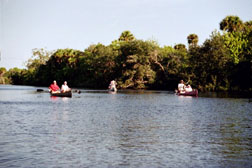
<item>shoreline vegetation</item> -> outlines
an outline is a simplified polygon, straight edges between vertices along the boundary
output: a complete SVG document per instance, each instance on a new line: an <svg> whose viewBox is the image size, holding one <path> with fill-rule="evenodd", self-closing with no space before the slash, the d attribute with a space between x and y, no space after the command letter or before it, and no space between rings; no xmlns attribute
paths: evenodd
<svg viewBox="0 0 252 168"><path fill-rule="evenodd" d="M148 40L147 41L136 39L130 31L126 31L122 32L119 38L106 46L100 43L91 45L83 51L71 49L59 49L55 51L47 51L43 49L33 49L33 55L26 63L26 69L12 68L7 71L5 67L0 67L0 84L28 85L39 86L49 86L52 81L56 79L58 83L62 83L67 80L70 87L101 89L107 88L110 80L116 80L119 89L133 89L174 90L177 86L178 82L182 79L193 87L203 91L252 91L252 20L244 22L237 16L226 16L220 23L220 31L215 30L202 45L198 45L198 37L195 33L187 35L188 49L185 44L177 44L174 46L168 46L160 47L156 41Z"/></svg>

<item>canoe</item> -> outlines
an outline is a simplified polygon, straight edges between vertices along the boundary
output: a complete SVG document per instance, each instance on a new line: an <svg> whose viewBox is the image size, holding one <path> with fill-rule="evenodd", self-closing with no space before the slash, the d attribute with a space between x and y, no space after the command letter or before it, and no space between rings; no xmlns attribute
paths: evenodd
<svg viewBox="0 0 252 168"><path fill-rule="evenodd" d="M198 90L196 89L192 89L194 90L190 92L186 92L180 93L178 91L177 95L182 96L193 96L197 97L198 95Z"/></svg>
<svg viewBox="0 0 252 168"><path fill-rule="evenodd" d="M51 93L50 92L51 96L64 97L72 97L72 92L70 91L71 92L57 93Z"/></svg>

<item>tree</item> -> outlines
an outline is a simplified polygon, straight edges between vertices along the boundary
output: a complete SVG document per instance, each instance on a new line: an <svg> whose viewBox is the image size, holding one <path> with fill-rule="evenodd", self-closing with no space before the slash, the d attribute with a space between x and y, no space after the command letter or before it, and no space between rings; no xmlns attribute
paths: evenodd
<svg viewBox="0 0 252 168"><path fill-rule="evenodd" d="M241 30L242 30L243 26L243 23L238 16L233 16L229 15L231 16L226 16L220 23L220 29L228 32L235 32Z"/></svg>
<svg viewBox="0 0 252 168"><path fill-rule="evenodd" d="M28 69L23 69L13 68L6 72L6 69L0 67L0 82L10 79L13 84L22 84L48 86L54 79L60 83L67 80L71 87L102 88L107 88L109 81L115 79L118 83L118 87L123 88L146 89L146 88L157 89L173 89L177 87L178 81L182 79L190 83L192 86L202 90L211 90L209 91L233 89L234 90L252 90L252 21L248 21L244 23L236 16L226 16L219 25L222 30L222 33L215 31L211 35L202 45L198 45L198 36L195 34L190 34L187 38L189 45L188 50L184 44L177 44L173 47L169 46L160 47L156 41L150 41L136 40L131 31L124 31L117 40L112 41L110 45L106 46L100 43L91 45L83 51L71 49L59 49L55 52L51 53L42 49L33 49L33 56L27 61L26 65Z"/></svg>
<svg viewBox="0 0 252 168"><path fill-rule="evenodd" d="M252 20L248 21L244 23L244 27L245 31L250 32L252 29Z"/></svg>
<svg viewBox="0 0 252 168"><path fill-rule="evenodd" d="M230 54L230 56L232 59L234 64L238 64L240 60L241 60L243 56L244 50L246 47L248 42L246 34L245 34L242 32L227 32L229 33L224 33L223 37L225 42L225 47L229 50Z"/></svg>
<svg viewBox="0 0 252 168"><path fill-rule="evenodd" d="M47 83L51 83L54 80L60 81L58 82L61 83L66 80L71 86L72 82L72 79L74 79L76 74L78 61L78 58L81 52L78 50L70 49L66 48L68 49L59 49L55 52L52 55L47 62L45 66L40 66L40 67L37 74L37 78L40 78L39 82Z"/></svg>
<svg viewBox="0 0 252 168"><path fill-rule="evenodd" d="M146 41L139 40L135 40L135 41L123 43L120 49L121 51L116 61L117 65L117 69L116 70L118 73L118 83L119 87L124 88L144 89L154 83L155 79L155 72L152 68L151 65L150 57L150 53L154 51L156 47L153 43Z"/></svg>
<svg viewBox="0 0 252 168"><path fill-rule="evenodd" d="M118 40L121 41L126 41L127 42L135 40L135 38L133 34L129 31L128 30L123 32L122 32Z"/></svg>
<svg viewBox="0 0 252 168"><path fill-rule="evenodd" d="M195 34L190 34L187 38L189 46L190 47L196 47L198 42L198 36Z"/></svg>
<svg viewBox="0 0 252 168"><path fill-rule="evenodd" d="M237 90L239 90L252 91L252 25L252 21L247 21L249 22L245 22L244 26L243 35L245 42L246 45L242 45L242 49L238 50L240 51L239 58L239 63L234 65L234 68L232 69L232 73L230 77L232 88L232 89Z"/></svg>
<svg viewBox="0 0 252 168"><path fill-rule="evenodd" d="M251 61L252 63L252 20L248 21L243 24L245 25L244 28L247 39L247 44L244 50L244 57L247 61Z"/></svg>
<svg viewBox="0 0 252 168"><path fill-rule="evenodd" d="M5 84L5 80L4 75L7 71L6 68L2 67L0 67L0 84Z"/></svg>
<svg viewBox="0 0 252 168"><path fill-rule="evenodd" d="M154 67L156 67L153 69L157 72L157 76L156 85L168 89L166 88L173 89L177 86L177 82L182 78L184 79L191 76L186 73L186 70L188 63L187 51L182 48L178 49L175 49L170 46L163 46L165 47L159 49L158 52L152 54L151 57L152 62Z"/></svg>
<svg viewBox="0 0 252 168"><path fill-rule="evenodd" d="M36 48L32 50L33 55L32 56L26 63L26 67L29 69L33 70L38 69L39 66L41 65L45 65L52 53L53 52L47 51L46 50L42 48L38 49Z"/></svg>
<svg viewBox="0 0 252 168"><path fill-rule="evenodd" d="M90 87L103 88L108 86L109 81L115 78L115 70L114 72L115 64L115 57L117 56L118 52L115 51L112 45L106 46L102 44L98 44L96 45L92 45L88 47L89 48L85 50L84 55L80 62L80 69L83 75L82 78L86 78L84 82L86 86Z"/></svg>
<svg viewBox="0 0 252 168"><path fill-rule="evenodd" d="M0 77L4 75L3 74L7 72L6 68L2 67L0 67Z"/></svg>
<svg viewBox="0 0 252 168"><path fill-rule="evenodd" d="M187 51L186 46L187 45L181 44L176 44L174 47L175 50L184 51L186 52Z"/></svg>
<svg viewBox="0 0 252 168"><path fill-rule="evenodd" d="M193 76L193 80L199 89L206 90L211 90L211 91L227 89L229 87L228 78L228 70L230 70L228 67L230 58L227 50L225 47L225 43L221 34L217 32L213 32L209 39L206 40L203 44L203 45L190 51L190 66L192 69Z"/></svg>
<svg viewBox="0 0 252 168"><path fill-rule="evenodd" d="M23 74L24 70L22 69L20 69L16 67L14 68L9 69L8 74L8 75L10 79L12 84L21 85L25 84L24 81L24 75L23 77L24 72Z"/></svg>

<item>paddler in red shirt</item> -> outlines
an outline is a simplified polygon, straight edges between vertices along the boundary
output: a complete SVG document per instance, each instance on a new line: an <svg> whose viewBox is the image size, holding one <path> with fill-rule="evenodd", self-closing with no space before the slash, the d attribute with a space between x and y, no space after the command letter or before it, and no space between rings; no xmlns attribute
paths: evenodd
<svg viewBox="0 0 252 168"><path fill-rule="evenodd" d="M53 93L60 93L60 89L58 85L57 84L56 80L52 81L54 82L49 86L49 91Z"/></svg>

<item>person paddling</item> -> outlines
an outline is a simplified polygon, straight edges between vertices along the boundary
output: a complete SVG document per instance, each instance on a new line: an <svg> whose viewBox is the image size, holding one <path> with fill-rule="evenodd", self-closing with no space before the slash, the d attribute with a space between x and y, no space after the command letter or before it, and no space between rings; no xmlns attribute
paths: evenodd
<svg viewBox="0 0 252 168"><path fill-rule="evenodd" d="M56 93L60 93L60 89L58 85L57 84L56 80L52 81L54 82L49 86L49 92Z"/></svg>
<svg viewBox="0 0 252 168"><path fill-rule="evenodd" d="M68 86L66 80L63 85L61 87L61 91L62 93L71 91L71 90Z"/></svg>
<svg viewBox="0 0 252 168"><path fill-rule="evenodd" d="M110 83L109 88L110 91L117 91L116 85L117 85L116 81L114 80L113 79Z"/></svg>

